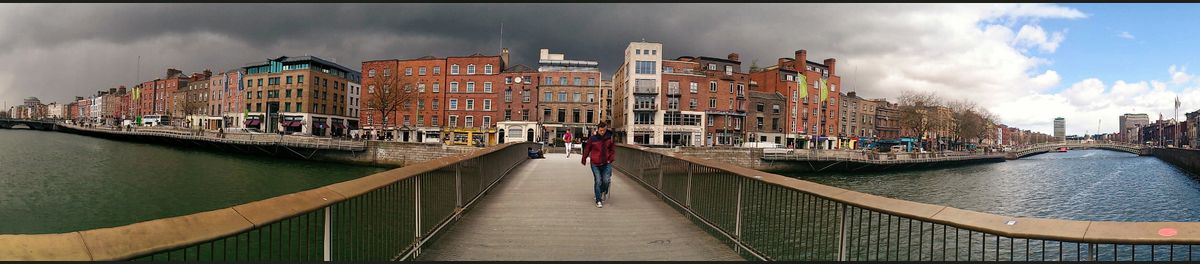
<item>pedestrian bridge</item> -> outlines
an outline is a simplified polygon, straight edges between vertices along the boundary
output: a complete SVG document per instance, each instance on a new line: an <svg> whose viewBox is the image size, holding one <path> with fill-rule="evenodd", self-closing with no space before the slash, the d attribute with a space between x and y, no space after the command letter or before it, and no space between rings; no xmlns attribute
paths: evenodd
<svg viewBox="0 0 1200 264"><path fill-rule="evenodd" d="M1007 159L1017 159L1029 156L1050 152L1064 147L1070 149L1087 149L1091 148L1118 151L1141 155L1150 155L1150 148L1146 146L1112 141L1093 141L1089 142L1071 141L1064 142L1043 143L1025 146L1011 151L1007 154Z"/></svg>
<svg viewBox="0 0 1200 264"><path fill-rule="evenodd" d="M57 124L55 122L47 120L35 120L13 119L4 119L0 118L0 128L6 129L10 129L14 128L19 125L24 126L30 129L37 130L54 130L57 128Z"/></svg>
<svg viewBox="0 0 1200 264"><path fill-rule="evenodd" d="M1199 260L1200 223L1078 221L1004 216L876 196L748 169L724 162L653 152L634 146L618 145L610 201L600 209L592 201L590 172L578 163L578 157L550 154L546 159L528 160L525 152L531 143L509 143L455 156L446 157L319 188L210 211L113 227L56 234L0 235L0 260L272 260L299 261L364 260L948 260Z"/></svg>

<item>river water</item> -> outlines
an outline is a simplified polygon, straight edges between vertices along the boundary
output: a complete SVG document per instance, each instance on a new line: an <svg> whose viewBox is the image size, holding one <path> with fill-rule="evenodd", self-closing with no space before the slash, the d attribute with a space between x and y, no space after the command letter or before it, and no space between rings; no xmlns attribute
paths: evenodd
<svg viewBox="0 0 1200 264"><path fill-rule="evenodd" d="M872 173L798 174L790 175L801 179L882 196L1009 216L1085 220L1131 221L1200 221L1200 182L1195 176L1153 157L1105 150L1072 150L1064 153L1053 152L1005 162L928 170Z"/></svg>
<svg viewBox="0 0 1200 264"><path fill-rule="evenodd" d="M110 140L55 132L23 130L0 130L0 234L55 233L124 225L149 220L217 209L318 187L381 172L387 168L358 166L321 162L309 162L242 154L230 154L199 150Z"/></svg>

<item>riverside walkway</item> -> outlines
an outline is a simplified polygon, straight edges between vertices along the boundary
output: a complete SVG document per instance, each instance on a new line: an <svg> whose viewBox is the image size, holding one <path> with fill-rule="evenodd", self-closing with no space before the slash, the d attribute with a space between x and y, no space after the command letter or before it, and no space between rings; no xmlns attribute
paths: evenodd
<svg viewBox="0 0 1200 264"><path fill-rule="evenodd" d="M743 260L733 250L699 228L659 199L656 195L614 170L609 200L602 209L595 206L592 190L592 176L589 168L580 164L578 154L567 158L564 153L546 154L546 159L530 160L513 170L505 181L497 185L485 200L446 231L444 237L434 240L418 259L427 260L650 260Z"/></svg>

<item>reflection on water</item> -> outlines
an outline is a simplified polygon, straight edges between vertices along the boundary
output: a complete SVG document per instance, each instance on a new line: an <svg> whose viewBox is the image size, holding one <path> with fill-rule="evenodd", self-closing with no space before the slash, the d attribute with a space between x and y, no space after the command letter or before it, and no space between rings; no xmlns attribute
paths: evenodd
<svg viewBox="0 0 1200 264"><path fill-rule="evenodd" d="M1141 221L1200 221L1200 184L1194 176L1153 157L1103 150L1073 150L1065 153L1053 152L1005 162L929 170L877 173L798 174L793 176L805 180L888 197L1004 215L1082 220Z"/></svg>

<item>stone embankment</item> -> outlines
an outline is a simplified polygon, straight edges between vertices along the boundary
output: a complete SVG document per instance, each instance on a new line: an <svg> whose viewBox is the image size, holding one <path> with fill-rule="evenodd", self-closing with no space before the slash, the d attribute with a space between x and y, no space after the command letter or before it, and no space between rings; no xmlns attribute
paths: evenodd
<svg viewBox="0 0 1200 264"><path fill-rule="evenodd" d="M187 130L160 128L141 128L127 131L110 128L84 127L60 124L56 130L60 132L135 142L152 143L190 148L201 148L217 151L321 161L325 161L377 166L400 167L448 156L469 152L479 148L466 146L452 146L434 143L411 143L401 142L340 140L325 138L294 136L282 136L275 134L237 134L231 133L218 136L215 132L199 133L194 130Z"/></svg>
<svg viewBox="0 0 1200 264"><path fill-rule="evenodd" d="M1195 175L1200 175L1200 150L1194 149L1170 148L1152 148L1149 150L1151 155L1157 158Z"/></svg>

